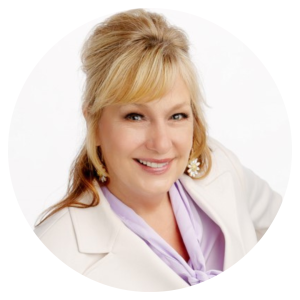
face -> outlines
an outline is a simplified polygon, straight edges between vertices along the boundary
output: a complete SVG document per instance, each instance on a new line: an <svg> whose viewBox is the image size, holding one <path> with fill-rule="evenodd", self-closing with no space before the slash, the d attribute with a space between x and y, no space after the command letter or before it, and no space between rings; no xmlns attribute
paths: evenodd
<svg viewBox="0 0 300 300"><path fill-rule="evenodd" d="M193 139L193 117L189 92L182 79L178 78L173 87L166 95L159 99L143 104L112 105L104 109L99 124L97 145L101 146L103 156L110 179L108 187L113 194L120 197L137 197L150 198L167 193L172 185L186 169Z"/></svg>

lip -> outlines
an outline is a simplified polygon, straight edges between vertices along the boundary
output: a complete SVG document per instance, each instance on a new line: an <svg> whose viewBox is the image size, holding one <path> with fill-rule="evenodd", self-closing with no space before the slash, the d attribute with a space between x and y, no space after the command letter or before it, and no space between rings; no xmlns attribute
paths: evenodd
<svg viewBox="0 0 300 300"><path fill-rule="evenodd" d="M157 175L161 175L166 173L170 168L172 164L173 159L168 158L164 159L160 159L144 158L140 158L138 159L134 159L134 160L139 167L144 171L145 171L150 174ZM139 163L138 160L147 161L147 162L156 163L167 163L164 166L156 168L150 167L146 165Z"/></svg>
<svg viewBox="0 0 300 300"><path fill-rule="evenodd" d="M140 160L149 162L154 163L168 163L172 161L174 159L170 158L161 159L145 158L137 158L134 160Z"/></svg>

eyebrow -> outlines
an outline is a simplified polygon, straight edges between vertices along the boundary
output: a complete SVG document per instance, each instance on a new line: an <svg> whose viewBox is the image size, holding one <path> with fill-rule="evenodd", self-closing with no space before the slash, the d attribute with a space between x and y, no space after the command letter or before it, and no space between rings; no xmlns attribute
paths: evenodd
<svg viewBox="0 0 300 300"><path fill-rule="evenodd" d="M182 108L186 106L191 106L191 105L190 101L189 103L185 102L181 102L171 107L168 108L171 110L176 110ZM149 103L152 103L150 102L149 102L145 104L143 103L133 103L128 105L132 105L138 107L143 107L147 108Z"/></svg>

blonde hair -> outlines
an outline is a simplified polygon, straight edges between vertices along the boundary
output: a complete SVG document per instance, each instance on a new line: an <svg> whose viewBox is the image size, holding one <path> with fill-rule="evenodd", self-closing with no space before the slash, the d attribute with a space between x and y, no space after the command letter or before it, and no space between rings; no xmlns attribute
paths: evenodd
<svg viewBox="0 0 300 300"><path fill-rule="evenodd" d="M100 185L98 173L108 175L101 161L101 151L96 144L96 138L98 134L98 122L104 107L114 104L138 103L151 101L163 97L171 87L178 73L184 81L190 93L194 122L193 150L190 159L198 158L202 172L200 178L206 177L211 167L211 160L210 151L206 142L206 124L201 107L204 103L195 68L189 56L189 43L185 33L180 29L169 24L162 15L146 11L142 9L137 9L115 14L96 26L91 34L85 42L82 49L82 69L86 76L85 87L83 98L83 110L86 116L87 128L87 136L81 149L71 168L68 188L65 198L57 204L51 207L46 211L47 215L39 224L52 215L65 207L79 207L84 208L98 205L100 200L98 193L93 183L96 179ZM88 204L81 203L79 198L85 192L90 192L92 196L92 202Z"/></svg>

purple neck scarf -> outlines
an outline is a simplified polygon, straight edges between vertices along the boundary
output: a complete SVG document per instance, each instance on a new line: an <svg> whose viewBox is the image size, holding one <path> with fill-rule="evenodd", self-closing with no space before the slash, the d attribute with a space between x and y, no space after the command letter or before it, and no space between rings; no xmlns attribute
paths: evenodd
<svg viewBox="0 0 300 300"><path fill-rule="evenodd" d="M190 258L187 262L135 212L112 194L105 186L101 188L112 209L116 213L126 226L136 234L171 268L183 279L191 285L197 284L213 277L219 274L223 268L224 248L224 239L220 229L194 202L184 190L178 180L170 189L169 194L174 214L185 246Z"/></svg>

